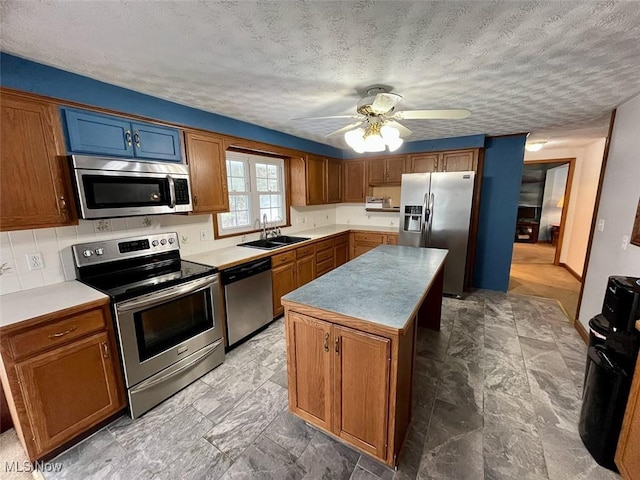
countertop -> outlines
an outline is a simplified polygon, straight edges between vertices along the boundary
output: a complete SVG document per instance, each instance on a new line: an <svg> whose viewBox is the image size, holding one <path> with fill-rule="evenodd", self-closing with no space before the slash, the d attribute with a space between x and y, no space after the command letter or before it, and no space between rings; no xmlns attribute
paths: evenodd
<svg viewBox="0 0 640 480"><path fill-rule="evenodd" d="M0 328L19 322L94 301L108 298L109 296L75 280L17 292L0 296Z"/></svg>
<svg viewBox="0 0 640 480"><path fill-rule="evenodd" d="M246 247L241 247L235 246L222 248L187 256L184 259L195 262L224 269L244 262L274 255L275 254L302 246L322 238L333 236L352 231L366 231L386 233L398 233L398 227L363 226L359 225L343 224L341 225L336 224L292 233L286 233L286 235L305 237L309 237L309 240L273 250L263 250Z"/></svg>
<svg viewBox="0 0 640 480"><path fill-rule="evenodd" d="M382 326L399 330L404 329L444 261L448 251L443 249L406 247L402 246L381 245L332 271L284 296L282 302L292 302L375 323Z"/></svg>

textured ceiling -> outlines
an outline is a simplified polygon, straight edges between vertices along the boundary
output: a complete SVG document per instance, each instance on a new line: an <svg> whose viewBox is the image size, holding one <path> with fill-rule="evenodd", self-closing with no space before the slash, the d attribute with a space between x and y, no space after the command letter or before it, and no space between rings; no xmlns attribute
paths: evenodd
<svg viewBox="0 0 640 480"><path fill-rule="evenodd" d="M3 51L145 93L323 143L345 147L342 137L325 139L324 135L347 124L349 120L291 120L298 117L351 114L369 84L387 84L405 98L395 109L468 108L474 113L466 120L401 122L414 131L407 141L477 134L497 135L531 131L533 139L581 141L605 135L610 110L640 92L640 2L541 1L217 1L46 1L2 1L0 47Z"/></svg>

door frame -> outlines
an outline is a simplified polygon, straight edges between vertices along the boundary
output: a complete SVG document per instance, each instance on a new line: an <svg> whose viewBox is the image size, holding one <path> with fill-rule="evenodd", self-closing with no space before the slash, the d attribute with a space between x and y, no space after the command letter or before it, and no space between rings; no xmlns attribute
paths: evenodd
<svg viewBox="0 0 640 480"><path fill-rule="evenodd" d="M564 234L565 230L566 219L568 215L568 209L570 201L571 188L575 169L576 158L555 158L551 159L524 161L524 166L529 165L554 163L569 164L569 167L565 186L563 207L562 208L558 239L556 246L553 265L559 266Z"/></svg>

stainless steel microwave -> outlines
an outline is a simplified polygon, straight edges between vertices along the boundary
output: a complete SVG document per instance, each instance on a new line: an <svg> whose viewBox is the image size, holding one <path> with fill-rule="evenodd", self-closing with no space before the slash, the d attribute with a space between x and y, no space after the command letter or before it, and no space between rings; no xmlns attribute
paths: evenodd
<svg viewBox="0 0 640 480"><path fill-rule="evenodd" d="M79 216L86 219L105 218L189 212L193 210L188 165L159 162L142 162L111 158L74 155L70 157Z"/></svg>

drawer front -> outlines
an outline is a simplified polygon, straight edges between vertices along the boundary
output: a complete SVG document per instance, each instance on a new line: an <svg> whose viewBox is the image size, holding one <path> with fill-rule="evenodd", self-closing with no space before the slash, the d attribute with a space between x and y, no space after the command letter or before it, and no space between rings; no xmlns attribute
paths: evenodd
<svg viewBox="0 0 640 480"><path fill-rule="evenodd" d="M319 242L315 243L316 248L316 252L320 252L321 250L332 249L334 245L334 243L333 239L328 239L330 240L326 240Z"/></svg>
<svg viewBox="0 0 640 480"><path fill-rule="evenodd" d="M35 353L46 350L59 345L65 344L88 333L106 329L105 317L102 309L96 309L76 315L39 327L13 335L9 340L12 354L15 360L27 357Z"/></svg>
<svg viewBox="0 0 640 480"><path fill-rule="evenodd" d="M386 244L391 245L397 245L398 243L398 235L387 235L386 240Z"/></svg>
<svg viewBox="0 0 640 480"><path fill-rule="evenodd" d="M272 268L289 263L295 261L296 255L295 249L287 252L275 255L272 256Z"/></svg>
<svg viewBox="0 0 640 480"><path fill-rule="evenodd" d="M333 257L329 259L319 263L317 263L316 270L316 277L318 277L330 271L334 268L334 264Z"/></svg>
<svg viewBox="0 0 640 480"><path fill-rule="evenodd" d="M315 250L315 246L313 245L309 245L307 246L298 248L296 251L297 258L301 258L314 254Z"/></svg>
<svg viewBox="0 0 640 480"><path fill-rule="evenodd" d="M354 241L360 243L358 242L363 242L383 244L384 240L384 235L375 233L354 233Z"/></svg>
<svg viewBox="0 0 640 480"><path fill-rule="evenodd" d="M334 245L337 246L350 243L349 242L349 235L347 234L334 238Z"/></svg>
<svg viewBox="0 0 640 480"><path fill-rule="evenodd" d="M317 251L316 256L316 261L318 264L329 259L333 260L334 256L334 252L333 248L329 249L320 251Z"/></svg>

